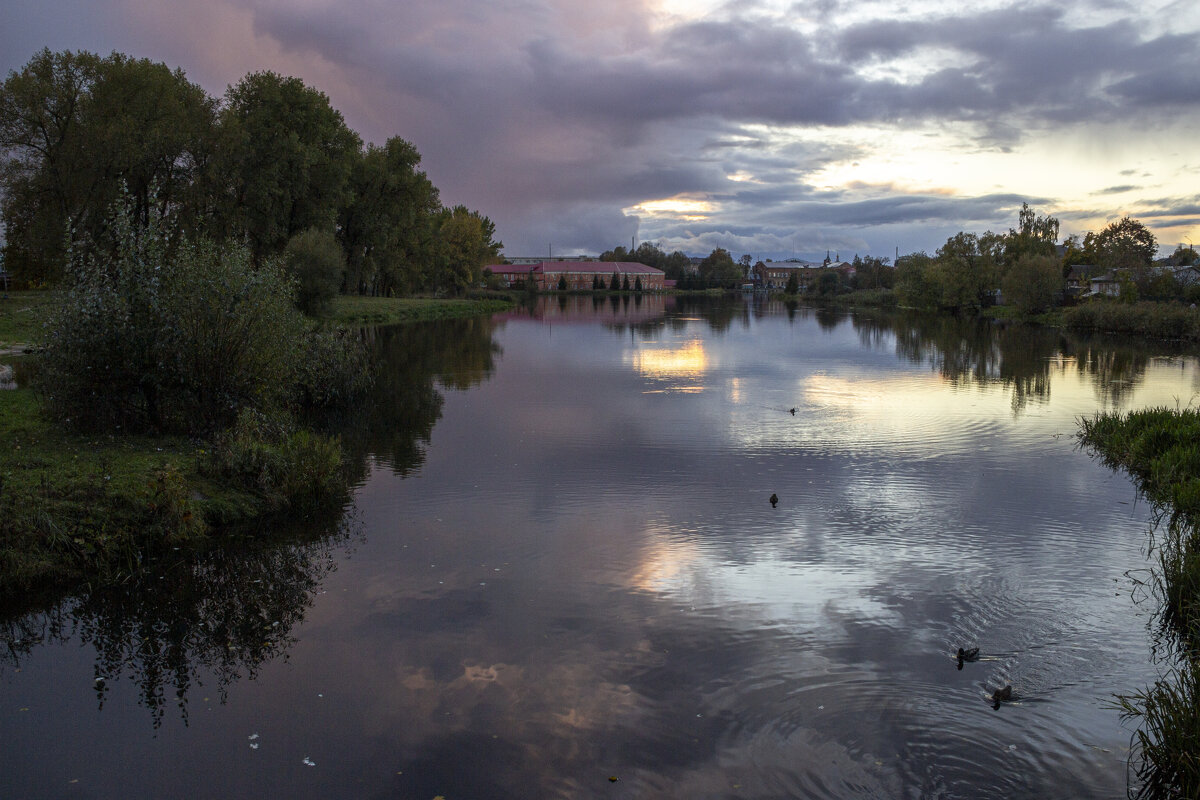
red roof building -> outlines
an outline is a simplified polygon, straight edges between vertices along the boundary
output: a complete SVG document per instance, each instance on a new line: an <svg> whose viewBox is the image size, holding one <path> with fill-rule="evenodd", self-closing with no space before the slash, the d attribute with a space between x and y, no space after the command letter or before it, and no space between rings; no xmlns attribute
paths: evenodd
<svg viewBox="0 0 1200 800"><path fill-rule="evenodd" d="M539 290L559 288L560 277L564 279L568 290L591 290L598 276L604 287L609 288L614 271L623 287L626 277L631 288L639 281L643 290L663 290L665 275L663 271L637 262L618 262L578 261L572 262L545 261L531 265L490 265L486 267L507 286L526 284L532 280Z"/></svg>

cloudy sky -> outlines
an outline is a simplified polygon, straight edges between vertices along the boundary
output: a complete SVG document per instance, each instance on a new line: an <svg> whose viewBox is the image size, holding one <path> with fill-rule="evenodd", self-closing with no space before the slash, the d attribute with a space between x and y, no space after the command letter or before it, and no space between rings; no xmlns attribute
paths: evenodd
<svg viewBox="0 0 1200 800"><path fill-rule="evenodd" d="M884 0L605 0L6 0L0 7L0 71L19 68L40 48L122 52L178 66L215 96L250 71L267 69L299 77L325 92L363 139L380 143L396 134L414 143L445 204L463 203L493 218L508 255L593 253L637 239L701 255L718 246L760 257L823 257L827 249L846 256L936 249L950 234L1011 228L1023 200L1061 220L1064 234L1095 230L1126 214L1146 222L1164 246L1200 241L1200 4L1193 0L1063 0L1059 2Z"/></svg>

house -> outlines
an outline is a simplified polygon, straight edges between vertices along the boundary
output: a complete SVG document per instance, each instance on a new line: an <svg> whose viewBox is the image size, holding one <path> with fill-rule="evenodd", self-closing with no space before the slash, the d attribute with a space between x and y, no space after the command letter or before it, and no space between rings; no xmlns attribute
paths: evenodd
<svg viewBox="0 0 1200 800"><path fill-rule="evenodd" d="M1090 276L1099 271L1095 265L1073 265L1066 276L1065 287L1068 294L1076 297L1088 294L1090 290Z"/></svg>
<svg viewBox="0 0 1200 800"><path fill-rule="evenodd" d="M1122 278L1116 272L1110 272L1090 278L1090 288L1090 296L1110 296L1114 297L1119 295Z"/></svg>
<svg viewBox="0 0 1200 800"><path fill-rule="evenodd" d="M1180 266L1174 268L1173 272L1176 280L1180 286L1191 286L1200 284L1200 266Z"/></svg>
<svg viewBox="0 0 1200 800"><path fill-rule="evenodd" d="M544 261L534 264L491 265L487 267L505 286L528 285L532 282L538 290L557 289L562 279L568 290L589 290L593 288L597 277L607 289L615 272L618 276L618 281L624 286L625 280L632 287L640 281L642 290L661 290L665 288L665 273L661 270L636 262L565 261Z"/></svg>

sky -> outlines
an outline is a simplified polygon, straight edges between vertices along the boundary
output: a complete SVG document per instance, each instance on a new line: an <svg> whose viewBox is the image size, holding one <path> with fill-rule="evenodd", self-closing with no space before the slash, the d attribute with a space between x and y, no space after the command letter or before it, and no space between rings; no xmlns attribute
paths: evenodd
<svg viewBox="0 0 1200 800"><path fill-rule="evenodd" d="M215 97L250 71L269 70L298 77L322 91L364 140L379 143L395 135L414 143L445 205L464 204L492 218L507 256L592 254L645 241L700 256L717 247L756 258L885 256L938 248L956 232L1005 231L1014 226L1022 203L1060 219L1062 235L1095 231L1128 214L1150 227L1165 252L1200 239L1200 4L1192 0L1078 0L1011 2L1000 0L731 0L407 0L5 0L0 6L0 73L21 68L40 48L120 52L177 66Z"/></svg>

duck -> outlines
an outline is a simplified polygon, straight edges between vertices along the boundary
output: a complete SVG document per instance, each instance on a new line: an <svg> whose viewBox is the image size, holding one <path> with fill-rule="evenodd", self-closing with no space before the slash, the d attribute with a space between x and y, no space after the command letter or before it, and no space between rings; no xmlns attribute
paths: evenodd
<svg viewBox="0 0 1200 800"><path fill-rule="evenodd" d="M790 410L791 415L795 415L797 410L794 406Z"/></svg>
<svg viewBox="0 0 1200 800"><path fill-rule="evenodd" d="M978 660L979 654L979 648L977 647L969 649L965 649L960 646L957 651L957 658L960 670L963 662L973 662Z"/></svg>
<svg viewBox="0 0 1200 800"><path fill-rule="evenodd" d="M1013 695L1013 691L1011 685L1007 685L1002 688L995 689L992 695L993 705L994 710L1000 707L1001 702L1011 701Z"/></svg>
<svg viewBox="0 0 1200 800"><path fill-rule="evenodd" d="M776 506L779 500L778 496L773 492L769 499L769 501L774 509Z"/></svg>

